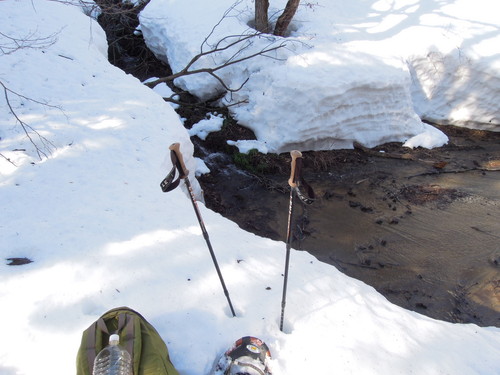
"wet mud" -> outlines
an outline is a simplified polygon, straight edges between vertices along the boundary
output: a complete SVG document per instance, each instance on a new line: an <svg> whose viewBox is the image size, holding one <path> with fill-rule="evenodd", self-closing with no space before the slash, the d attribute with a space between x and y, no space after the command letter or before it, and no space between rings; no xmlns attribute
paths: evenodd
<svg viewBox="0 0 500 375"><path fill-rule="evenodd" d="M304 153L304 176L316 193L315 203L305 206L295 199L293 248L308 251L319 260L332 265L344 273L374 287L390 301L400 306L434 318L447 321L500 327L500 134L444 126L450 138L449 145L432 150L402 148L401 144L389 144L371 150L359 146L353 150ZM207 206L235 222L243 229L276 240L285 241L289 199L289 155L253 157L246 171L234 164L235 156L209 150L210 140L203 145L194 139L198 144L199 156L204 158L212 172L199 178L204 191ZM270 173L259 173L259 168L251 167L269 167Z"/></svg>

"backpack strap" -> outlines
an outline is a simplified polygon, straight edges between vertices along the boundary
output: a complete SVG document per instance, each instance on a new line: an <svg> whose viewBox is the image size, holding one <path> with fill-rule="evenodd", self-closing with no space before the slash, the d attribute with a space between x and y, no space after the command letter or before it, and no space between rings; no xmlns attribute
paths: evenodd
<svg viewBox="0 0 500 375"><path fill-rule="evenodd" d="M114 311L112 310L103 315L87 329L88 335L87 334L86 355L89 369L92 373L95 358L100 350L105 347L108 343L104 343L102 339L102 332L109 337L110 333L104 319L110 313ZM115 309L118 316L117 328L114 333L121 334L122 339L120 344L127 350L132 358L134 358L134 347L135 325L135 320L133 316L124 311L117 311L120 310L124 310L121 308ZM101 348L96 345L97 339L103 343Z"/></svg>
<svg viewBox="0 0 500 375"><path fill-rule="evenodd" d="M109 335L108 330L104 321L101 317L95 322L87 329L87 337L86 350L85 350L88 366L89 371L92 372L96 355L97 348L96 345L97 335L98 331L103 332Z"/></svg>
<svg viewBox="0 0 500 375"><path fill-rule="evenodd" d="M117 332L120 332L122 337L121 344L128 352L133 360L134 358L134 347L135 327L135 323L136 319L133 316L126 313L121 313L118 318L118 325Z"/></svg>

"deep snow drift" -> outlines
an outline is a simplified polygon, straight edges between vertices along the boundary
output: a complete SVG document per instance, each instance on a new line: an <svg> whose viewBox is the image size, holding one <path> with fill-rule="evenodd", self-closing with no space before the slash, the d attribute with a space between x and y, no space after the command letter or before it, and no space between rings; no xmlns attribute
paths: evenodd
<svg viewBox="0 0 500 375"><path fill-rule="evenodd" d="M496 130L500 128L498 96L500 89L500 56L496 53L500 40L498 20L488 9L491 4L486 1L463 0L447 4L431 1L382 1L337 2L329 1L302 3L293 21L289 38L279 38L267 35L254 37L233 47L200 59L192 68L211 67L285 44L285 48L269 51L266 55L220 69L217 73L230 88L237 88L249 78L243 89L225 96L229 103L246 102L230 108L234 116L241 124L255 131L258 142L244 143L242 151L254 146L263 152L282 152L294 149L313 150L351 148L354 140L370 147L390 141L404 142L419 134L405 145L411 147L422 146L430 148L444 144L447 140L443 134L422 123L419 116L432 121ZM193 0L187 8L182 0L153 0L140 15L141 27L148 46L161 58L168 61L175 72L185 67L194 56L235 42L237 37L224 39L227 35L245 36L256 32L249 27L253 16L253 1L215 1L208 8L203 0ZM176 84L205 99L221 88L220 81L207 74L200 74L178 79ZM279 15L286 1L271 1L270 14Z"/></svg>
<svg viewBox="0 0 500 375"><path fill-rule="evenodd" d="M163 195L159 184L169 170L168 145L180 141L186 163L194 176L195 166L192 144L176 113L160 96L107 62L104 31L76 7L43 0L22 1L0 0L0 81L6 89L0 99L0 220L1 254L0 290L2 333L0 344L0 375L67 375L75 372L75 358L83 330L108 309L125 304L140 311L157 328L170 349L172 360L182 375L207 374L216 358L238 337L250 334L263 338L272 350L275 375L307 373L374 374L500 374L500 329L440 322L394 306L372 288L346 276L304 252L292 251L284 334L278 330L285 245L250 234L200 204L200 208L238 317L232 319L190 202L182 188ZM34 262L23 266L8 266L5 258L26 257ZM38 158L35 146L28 139L18 120L23 121L34 143L50 157Z"/></svg>

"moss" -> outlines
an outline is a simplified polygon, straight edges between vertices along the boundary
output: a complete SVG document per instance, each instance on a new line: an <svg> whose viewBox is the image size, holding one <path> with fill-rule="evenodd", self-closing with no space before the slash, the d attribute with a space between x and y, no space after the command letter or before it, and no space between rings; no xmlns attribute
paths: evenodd
<svg viewBox="0 0 500 375"><path fill-rule="evenodd" d="M265 154L261 153L256 149L252 149L246 154L237 152L233 154L233 160L236 166L241 169L259 175L275 173L281 170L281 165L283 162L278 155L274 154Z"/></svg>

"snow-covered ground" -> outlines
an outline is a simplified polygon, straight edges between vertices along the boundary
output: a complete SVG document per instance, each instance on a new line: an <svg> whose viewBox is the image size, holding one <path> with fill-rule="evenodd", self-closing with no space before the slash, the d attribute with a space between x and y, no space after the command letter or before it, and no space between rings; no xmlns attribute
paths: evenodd
<svg viewBox="0 0 500 375"><path fill-rule="evenodd" d="M284 333L278 330L286 244L256 237L199 204L237 315L232 317L188 197L181 188L162 194L159 184L170 168L168 145L179 141L194 185L197 189L192 143L176 112L154 91L107 63L105 35L99 26L76 7L43 0L22 1L0 0L0 87L4 95L0 96L0 221L1 253L0 291L2 331L0 346L0 375L29 374L67 375L75 372L75 358L83 330L108 309L126 304L140 312L156 327L168 345L174 364L182 375L207 374L217 356L242 335L255 335L267 341L273 353L274 374L324 373L357 374L500 374L500 329L440 322L394 306L368 285L348 277L304 252L292 251ZM389 7L426 8L437 2L412 1L380 2L365 1L337 9L344 23L322 17L322 10L331 7L322 1L310 9L302 8L298 19L310 28L315 25L304 20L317 16L318 25L330 25L332 42L338 39L341 24L353 45L365 40L391 38ZM376 63L396 60L359 49L357 66L363 65L377 77ZM400 140L405 132L418 134L419 123L408 108L406 130L397 130L395 120L382 132L386 138L392 128ZM394 70L396 91L404 92L404 65L383 65L383 76ZM496 35L487 23L475 23L478 46ZM173 9L189 8L195 18L211 14L172 0L167 4ZM305 65L288 68L305 69L314 62L321 70L321 53L304 59ZM34 262L23 266L8 266L6 258L27 257ZM295 112L281 112L284 124L297 124ZM22 121L35 145L50 157L39 156L18 121ZM483 66L486 73L499 71L491 53L491 65ZM388 17L377 24L368 11ZM364 143L375 142L368 131L363 131ZM411 25L402 21L394 28L402 32ZM480 12L476 0L467 16ZM227 2L219 1L210 3L222 10ZM438 2L440 16L448 6ZM448 22L437 32L453 29ZM490 17L493 11L484 8L484 17ZM360 128L353 125L352 140ZM256 106L248 113L258 117ZM373 79L366 88L377 88ZM352 47L344 46L345 57ZM326 43L327 35L317 35ZM356 96L346 96L346 103Z"/></svg>
<svg viewBox="0 0 500 375"><path fill-rule="evenodd" d="M241 64L235 64L216 72L229 87L238 88L248 77L249 80L241 90L227 95L226 100L232 103L248 102L231 108L238 121L255 132L258 142L242 142L241 151L254 147L263 152L283 152L295 149L308 150L351 148L354 140L370 147L390 141L406 142L408 147L435 147L447 142L445 135L420 122L421 118L444 124L450 123L491 130L500 130L500 106L497 99L500 92L500 35L498 18L492 8L500 9L490 1L461 0L442 2L431 0L366 0L362 1L326 1L302 2L291 26L292 32L286 40L269 36L254 37L227 50L203 58L191 68L211 67L286 43L285 47ZM256 32L248 26L253 18L253 0L219 0L206 7L204 0L192 0L187 8L183 0L153 0L140 15L141 27L147 43L157 56L169 61L175 73L185 67L195 54L235 42L235 37L216 44L228 35L248 35ZM204 98L220 89L220 82L206 73L177 79L178 85ZM269 13L276 19L286 0L271 1Z"/></svg>

